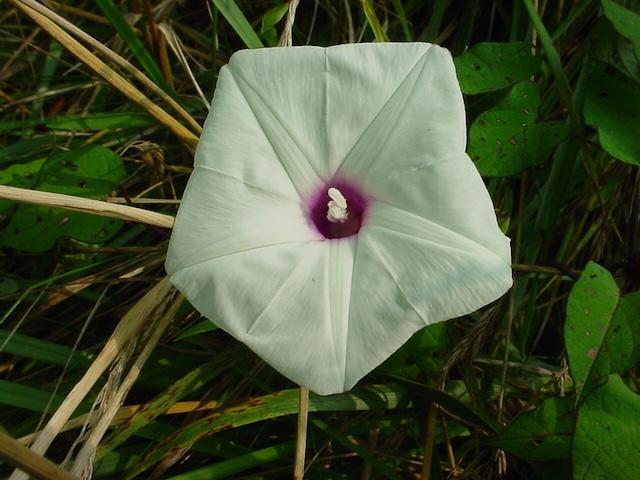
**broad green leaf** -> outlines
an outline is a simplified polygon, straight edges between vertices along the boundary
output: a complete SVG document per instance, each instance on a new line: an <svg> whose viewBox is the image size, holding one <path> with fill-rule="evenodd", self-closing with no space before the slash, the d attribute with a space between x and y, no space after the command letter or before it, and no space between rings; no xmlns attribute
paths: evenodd
<svg viewBox="0 0 640 480"><path fill-rule="evenodd" d="M602 380L602 373L606 376L608 372L600 372L594 371L597 357L604 344L605 340L620 298L619 291L614 279L608 271L594 262L590 262L585 268L580 277L572 289L568 300L567 311L567 317L564 328L565 344L575 388L579 398L589 378L595 374L597 380Z"/></svg>
<svg viewBox="0 0 640 480"><path fill-rule="evenodd" d="M282 3L269 10L263 15L262 20L260 33L270 47L275 47L278 43L278 37L275 25L284 17L287 12L289 7L289 3Z"/></svg>
<svg viewBox="0 0 640 480"><path fill-rule="evenodd" d="M513 175L529 167L541 164L549 158L555 148L568 134L568 125L563 122L554 121L546 122L537 122L537 111L540 104L540 94L536 85L527 81L515 85L507 97L499 102L492 108L479 115L471 125L469 137L469 154L483 176L504 176Z"/></svg>
<svg viewBox="0 0 640 480"><path fill-rule="evenodd" d="M567 319L565 325L565 342L575 386L578 397L586 393L610 373L622 373L635 364L640 358L639 348L636 344L640 335L637 319L640 314L640 291L621 298L617 285L609 272L591 261L586 267L570 294L567 309Z"/></svg>
<svg viewBox="0 0 640 480"><path fill-rule="evenodd" d="M541 63L540 58L533 56L530 52L530 46L525 42L501 43L486 42L477 44L455 59L455 63L459 80L463 93L468 94L478 94L501 89L508 87L526 79L539 71Z"/></svg>
<svg viewBox="0 0 640 480"><path fill-rule="evenodd" d="M297 413L298 409L299 389L290 389L255 398L192 422L162 442L145 456L144 460L135 469L128 471L125 478L133 478L159 461L176 448L187 448L202 438L220 431L232 429L257 422ZM310 395L309 411L358 411L379 409L383 410L408 407L408 398L406 389L397 385L358 386L346 393L326 396Z"/></svg>
<svg viewBox="0 0 640 480"><path fill-rule="evenodd" d="M623 296L615 313L612 326L612 335L616 340L615 344L611 346L606 356L602 351L602 361L607 362L610 366L610 373L616 373L621 374L633 367L640 361L640 320L640 290Z"/></svg>
<svg viewBox="0 0 640 480"><path fill-rule="evenodd" d="M536 461L546 461L570 457L570 445L574 427L573 400L569 398L549 398L533 410L525 412L519 416L509 425L490 440L491 445L506 451L521 458Z"/></svg>
<svg viewBox="0 0 640 480"><path fill-rule="evenodd" d="M122 113L101 113L86 115L73 115L58 117L45 123L50 128L54 129L78 131L79 130L99 130L123 128L137 128L150 126L156 123L148 114L140 112L124 112Z"/></svg>
<svg viewBox="0 0 640 480"><path fill-rule="evenodd" d="M430 325L420 330L407 342L406 347L409 353L413 363L415 363L426 378L437 378L438 373L442 371L444 359L433 354L446 349L449 341L447 333L447 328L448 324L444 322L434 324Z"/></svg>
<svg viewBox="0 0 640 480"><path fill-rule="evenodd" d="M36 136L20 140L0 149L0 164L11 162L15 162L26 157L33 159L38 152L42 151L43 155L55 147L57 140L56 135L43 135L41 136Z"/></svg>
<svg viewBox="0 0 640 480"><path fill-rule="evenodd" d="M96 0L96 4L100 8L111 24L130 49L132 53L140 63L141 66L150 79L164 90L170 92L171 88L166 81L159 66L149 52L145 47L118 8L112 0Z"/></svg>
<svg viewBox="0 0 640 480"><path fill-rule="evenodd" d="M99 243L108 240L120 229L122 222L114 219L60 209L24 204L17 207L8 224L0 233L0 246L9 247L31 252L42 252L51 248L59 237L70 237L86 243ZM91 146L55 154L42 165L35 188L39 190L93 198L104 197L114 190L126 174L121 159L113 152L101 146Z"/></svg>
<svg viewBox="0 0 640 480"><path fill-rule="evenodd" d="M211 0L214 5L219 10L248 48L260 48L264 46L259 37L238 6L235 0Z"/></svg>
<svg viewBox="0 0 640 480"><path fill-rule="evenodd" d="M585 399L579 410L576 425L572 449L573 480L626 480L637 478L640 467L640 456L637 449L640 444L640 396L631 391L618 375L611 375L607 383L594 390Z"/></svg>
<svg viewBox="0 0 640 480"><path fill-rule="evenodd" d="M0 170L0 184L5 185L23 188L32 188L37 181L39 171L45 161L44 158L21 164L15 164L3 170ZM14 202L7 200L0 200L0 213L3 214L8 210L14 206Z"/></svg>
<svg viewBox="0 0 640 480"><path fill-rule="evenodd" d="M603 12L606 18L611 22L618 33L628 39L633 43L636 55L640 60L640 15L637 14L610 0L602 0Z"/></svg>
<svg viewBox="0 0 640 480"><path fill-rule="evenodd" d="M640 85L622 74L612 67L599 64L595 69L588 81L585 94L584 113L586 123L594 127L598 130L600 145L611 155L621 161L636 165L640 165L640 118Z"/></svg>

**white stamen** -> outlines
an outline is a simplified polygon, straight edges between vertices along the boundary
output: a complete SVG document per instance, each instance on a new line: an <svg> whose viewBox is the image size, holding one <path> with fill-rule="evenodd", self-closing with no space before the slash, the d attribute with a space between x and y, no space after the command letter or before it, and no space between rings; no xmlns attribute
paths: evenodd
<svg viewBox="0 0 640 480"><path fill-rule="evenodd" d="M332 199L328 203L327 219L333 223L343 223L348 219L347 204L346 199L338 189L332 187L328 189L328 196Z"/></svg>

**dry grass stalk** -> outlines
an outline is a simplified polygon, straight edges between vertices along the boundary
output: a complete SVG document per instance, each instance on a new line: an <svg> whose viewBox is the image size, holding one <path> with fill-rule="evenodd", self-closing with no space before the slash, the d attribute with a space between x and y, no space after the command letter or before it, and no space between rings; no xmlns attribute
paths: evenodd
<svg viewBox="0 0 640 480"><path fill-rule="evenodd" d="M142 368L159 341L163 333L174 317L178 309L185 299L178 293L177 297L162 316L147 329L151 332L145 341L144 346L124 379L118 387L114 395L110 396L110 400L104 409L104 413L93 427L81 450L76 457L71 473L86 478L90 478L91 464L99 443L112 423L126 396L137 380Z"/></svg>
<svg viewBox="0 0 640 480"><path fill-rule="evenodd" d="M280 38L277 46L283 47L292 46L293 44L292 37L292 33L293 25L295 21L295 14L300 0L292 0L289 2L287 18Z"/></svg>
<svg viewBox="0 0 640 480"><path fill-rule="evenodd" d="M193 413L213 410L219 408L220 404L214 401L205 402L199 401L183 401L176 403L168 408L162 415L173 415ZM116 426L127 421L133 416L142 410L147 405L141 404L127 405L119 407L116 414L112 420L111 426ZM64 432L79 428L86 424L90 414L84 414L67 421L60 432ZM40 432L38 431L19 438L18 441L26 445L30 445Z"/></svg>
<svg viewBox="0 0 640 480"><path fill-rule="evenodd" d="M160 88L142 72L121 56L64 18L40 3L34 0L20 0L26 4L80 39L93 48L99 53L112 62L117 65L130 74L169 105L183 119L190 125L196 134L200 135L202 132L202 128L200 124L170 96ZM57 3L56 6L60 8L69 8ZM104 22L103 17L96 17ZM80 13L74 10L70 10L76 14Z"/></svg>
<svg viewBox="0 0 640 480"><path fill-rule="evenodd" d="M210 110L210 103L208 102L189 65L184 46L173 28L168 23L160 23L157 27L162 36L160 37L164 39L164 45L168 44L171 49L178 59L180 63L189 77L194 87L207 109Z"/></svg>
<svg viewBox="0 0 640 480"><path fill-rule="evenodd" d="M193 148L197 145L198 139L195 135L166 112L147 97L138 89L107 65L51 20L41 13L27 4L27 0L10 0L12 4L18 8L31 18L61 44L105 81L142 108L187 144Z"/></svg>
<svg viewBox="0 0 640 480"><path fill-rule="evenodd" d="M171 216L138 208L86 198L56 193L46 192L0 185L0 198L51 207L57 207L80 212L138 222L165 228L172 228L175 219Z"/></svg>
<svg viewBox="0 0 640 480"><path fill-rule="evenodd" d="M49 460L31 451L21 443L3 432L0 432L0 458L5 459L8 463L16 466L24 470L31 476L37 479L48 480L79 480L79 478L62 469Z"/></svg>
<svg viewBox="0 0 640 480"><path fill-rule="evenodd" d="M30 450L37 454L44 454L54 439L62 429L78 406L98 380L132 338L144 327L149 317L160 308L165 306L167 296L171 294L172 288L169 279L165 277L134 305L123 317L99 354L80 381L73 388L36 439ZM29 475L16 469L11 476L9 480L27 480Z"/></svg>

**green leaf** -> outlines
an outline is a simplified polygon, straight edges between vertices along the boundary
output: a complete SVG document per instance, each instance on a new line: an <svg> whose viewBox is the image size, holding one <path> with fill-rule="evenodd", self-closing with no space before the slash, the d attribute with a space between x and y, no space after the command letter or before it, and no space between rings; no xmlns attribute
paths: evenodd
<svg viewBox="0 0 640 480"><path fill-rule="evenodd" d="M127 112L125 113L102 113L86 115L73 115L58 117L45 123L50 128L54 129L78 131L79 130L99 130L123 128L137 128L150 126L156 123L148 114L140 112Z"/></svg>
<svg viewBox="0 0 640 480"><path fill-rule="evenodd" d="M375 37L375 41L380 42L385 42L390 41L381 23L376 14L374 6L370 0L361 0L361 5L368 23Z"/></svg>
<svg viewBox="0 0 640 480"><path fill-rule="evenodd" d="M248 48L260 48L264 46L256 33L234 0L211 0L215 6L219 10Z"/></svg>
<svg viewBox="0 0 640 480"><path fill-rule="evenodd" d="M603 149L617 159L630 164L640 165L640 118L640 85L622 74L612 67L600 63L594 70L588 81L585 93L584 114L586 123L595 127L598 131L600 143Z"/></svg>
<svg viewBox="0 0 640 480"><path fill-rule="evenodd" d="M515 85L507 97L499 102L492 108L479 115L470 127L469 142L469 154L483 176L506 176L513 175L529 167L541 164L548 159L556 147L568 134L568 125L563 122L537 122L537 111L540 104L540 94L536 85L527 81Z"/></svg>
<svg viewBox="0 0 640 480"><path fill-rule="evenodd" d="M29 252L42 252L50 249L59 237L70 237L86 243L99 243L108 240L119 230L122 224L119 220L61 209L25 204L19 204L7 225L0 233L0 246L10 247ZM115 153L101 146L91 146L52 155L41 167L35 188L44 191L94 198L101 198L112 192L126 175L121 159Z"/></svg>
<svg viewBox="0 0 640 480"><path fill-rule="evenodd" d="M565 342L574 383L578 397L585 394L611 373L622 373L635 364L640 358L640 349L637 343L640 333L640 328L637 324L637 319L640 314L640 291L621 298L619 290L611 274L596 263L589 262L570 294L567 309L567 320L565 324Z"/></svg>
<svg viewBox="0 0 640 480"><path fill-rule="evenodd" d="M196 469L185 473L170 477L166 480L217 480L231 477L233 475L280 460L289 460L295 452L295 441L292 440L275 445L253 451L245 454Z"/></svg>
<svg viewBox="0 0 640 480"><path fill-rule="evenodd" d="M45 95L39 95L46 92L50 89L52 81L56 78L56 71L60 63L60 59L65 49L56 41L52 41L49 46L48 54L45 56L37 88L38 95L36 97L31 106L31 118L37 118L44 116L43 107L45 100Z"/></svg>
<svg viewBox="0 0 640 480"><path fill-rule="evenodd" d="M220 354L210 361L198 367L182 377L177 379L170 387L145 404L143 408L132 416L125 424L121 426L102 442L96 453L96 459L100 459L107 453L115 449L138 431L152 422L178 401L200 388L235 362L231 359L227 359L225 354Z"/></svg>
<svg viewBox="0 0 640 480"><path fill-rule="evenodd" d="M633 367L640 361L640 323L638 320L640 317L640 290L623 296L619 304L613 319L611 334L612 334L612 343L606 355L602 351L603 361L608 361L610 368L610 373L614 373L621 374Z"/></svg>
<svg viewBox="0 0 640 480"><path fill-rule="evenodd" d="M448 347L449 340L447 332L448 325L447 322L439 322L422 329L415 333L407 343L406 347L413 361L421 371L425 378L437 378L439 372L441 372L444 365L444 359L434 355L436 352L444 350Z"/></svg>
<svg viewBox="0 0 640 480"><path fill-rule="evenodd" d="M628 39L633 43L636 56L640 59L640 15L637 14L621 6L610 0L602 0L603 12L605 17L611 22L618 33Z"/></svg>
<svg viewBox="0 0 640 480"><path fill-rule="evenodd" d="M637 449L640 444L640 396L630 391L618 375L611 375L607 383L596 389L586 397L578 413L572 449L573 480L625 480L636 478L640 469L640 456Z"/></svg>
<svg viewBox="0 0 640 480"><path fill-rule="evenodd" d="M159 461L176 448L186 448L202 438L220 431L232 429L262 421L296 413L298 408L299 389L290 389L255 398L192 422L162 442L153 450L148 453L144 460L138 464L136 469L128 471L125 478L133 478ZM397 385L359 386L346 393L326 396L310 394L309 412L328 411L358 411L380 409L386 410L408 406L408 398L406 389Z"/></svg>
<svg viewBox="0 0 640 480"><path fill-rule="evenodd" d="M171 88L165 79L158 65L136 34L112 0L95 0L98 6L127 45L140 64L143 69L153 82L162 88L165 92L170 92Z"/></svg>
<svg viewBox="0 0 640 480"><path fill-rule="evenodd" d="M526 42L503 43L486 42L477 44L455 59L455 63L459 80L463 93L468 94L478 94L505 88L526 79L540 70L541 59L530 54L530 47Z"/></svg>
<svg viewBox="0 0 640 480"><path fill-rule="evenodd" d="M490 444L506 451L523 459L538 461L547 461L557 459L569 458L571 437L574 429L573 400L569 398L549 398L533 410L524 413L517 417L512 423L490 440Z"/></svg>
<svg viewBox="0 0 640 480"><path fill-rule="evenodd" d="M15 162L23 158L27 157L31 160L39 151L46 152L55 147L57 139L55 135L45 135L41 136L35 136L17 141L6 147L0 149L0 164L4 163Z"/></svg>
<svg viewBox="0 0 640 480"><path fill-rule="evenodd" d="M5 185L23 188L32 188L36 183L40 169L46 160L43 158L20 164L15 164L3 170L0 170L0 184ZM4 214L15 205L14 202L7 200L0 200L0 213Z"/></svg>
<svg viewBox="0 0 640 480"><path fill-rule="evenodd" d="M46 409L51 397L50 392L43 390L3 380L0 379L0 405L10 406L29 411L42 412ZM55 410L65 398L61 395L55 395L51 401L51 405L49 405L50 412Z"/></svg>
<svg viewBox="0 0 640 480"><path fill-rule="evenodd" d="M185 329L179 333L176 337L175 341L183 340L190 337L216 330L218 327L214 323L207 319L205 319Z"/></svg>
<svg viewBox="0 0 640 480"><path fill-rule="evenodd" d="M284 16L287 12L289 7L289 3L283 3L276 6L269 10L263 15L262 20L260 33L267 42L268 46L275 47L278 43L278 35L275 26Z"/></svg>
<svg viewBox="0 0 640 480"><path fill-rule="evenodd" d="M0 296L7 296L15 294L19 292L21 288L19 282L9 276L4 275L0 275Z"/></svg>
<svg viewBox="0 0 640 480"><path fill-rule="evenodd" d="M6 353L44 362L48 364L63 366L69 361L69 368L88 368L95 356L78 350L74 352L66 346L20 334L15 332L9 341L3 348L3 353ZM0 345L3 345L10 333L5 330L0 330Z"/></svg>
<svg viewBox="0 0 640 480"><path fill-rule="evenodd" d="M411 394L436 403L466 422L478 428L482 428L488 432L495 432L496 430L492 420L487 420L472 408L453 396L439 389L417 382L393 375L387 375L408 388Z"/></svg>

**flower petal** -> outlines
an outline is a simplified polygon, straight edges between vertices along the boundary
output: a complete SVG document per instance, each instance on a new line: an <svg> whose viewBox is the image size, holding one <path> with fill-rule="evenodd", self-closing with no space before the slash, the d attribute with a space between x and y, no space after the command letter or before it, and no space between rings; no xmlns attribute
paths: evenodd
<svg viewBox="0 0 640 480"><path fill-rule="evenodd" d="M278 179L276 175L270 191L206 166L200 165L195 168L183 197L170 242L165 268L169 274L207 260L247 250L258 249L277 244L289 244L315 240L319 237L310 226L305 211L287 179L283 183L290 189L282 188L283 192L274 192Z"/></svg>
<svg viewBox="0 0 640 480"><path fill-rule="evenodd" d="M438 162L426 162L420 165L400 167L386 174L380 171L370 174L365 180L370 193L376 200L398 207L459 234L487 248L495 253L507 263L511 262L510 241L499 229L491 198L477 170L467 155L463 153L446 157Z"/></svg>
<svg viewBox="0 0 640 480"><path fill-rule="evenodd" d="M299 192L304 196L317 186L319 179L327 180L329 176L327 157L325 99L325 49L318 47L297 47L292 48L249 50L237 52L231 58L227 68L252 111L255 118L271 143L275 152ZM243 136L245 142L251 137Z"/></svg>
<svg viewBox="0 0 640 480"><path fill-rule="evenodd" d="M201 313L214 320L223 329L247 345L267 362L288 378L321 394L344 392L345 372L346 334L355 240L344 239L332 242L311 242L293 245L278 245L259 250L253 250L218 258L180 270L171 276L171 280Z"/></svg>
<svg viewBox="0 0 640 480"><path fill-rule="evenodd" d="M410 49L398 44L386 50L374 45L369 46L372 58L363 55L359 61L344 66L346 76L357 77L356 69L389 69L392 73L380 78L372 74L365 78L358 92L350 86L358 83L353 81L334 89L329 88L332 95L329 100L335 103L334 97L339 95L346 104L356 103L358 107L352 115L361 115L361 107L365 110L360 118L350 120L367 126L346 156L339 170L339 175L359 179L368 176L380 177L399 169L404 169L430 162L438 161L447 156L464 152L466 140L465 111L461 92L457 80L454 65L449 51L435 45L423 44L411 44ZM373 117L367 102L374 103L371 91L380 92L384 102ZM402 61L412 67L393 70L389 63L391 55L397 57L396 63ZM331 131L340 138L340 133Z"/></svg>
<svg viewBox="0 0 640 480"><path fill-rule="evenodd" d="M287 138L271 138L258 121L250 104L238 87L237 83L228 67L223 67L219 75L210 113L206 120L203 133L200 137L195 157L195 165L208 167L246 183L254 185L266 190L276 192L294 199L299 197L288 173L283 167L278 151L273 148L288 149ZM290 168L300 170L298 182L302 184L314 181L314 174L306 170L307 163L303 157L297 157L300 166Z"/></svg>
<svg viewBox="0 0 640 480"><path fill-rule="evenodd" d="M512 285L510 264L487 248L454 232L407 212L378 202L373 208L367 226L360 231L355 262L348 334L345 383L345 389L351 388L356 382L400 347L414 332L427 325L467 314L502 296Z"/></svg>

